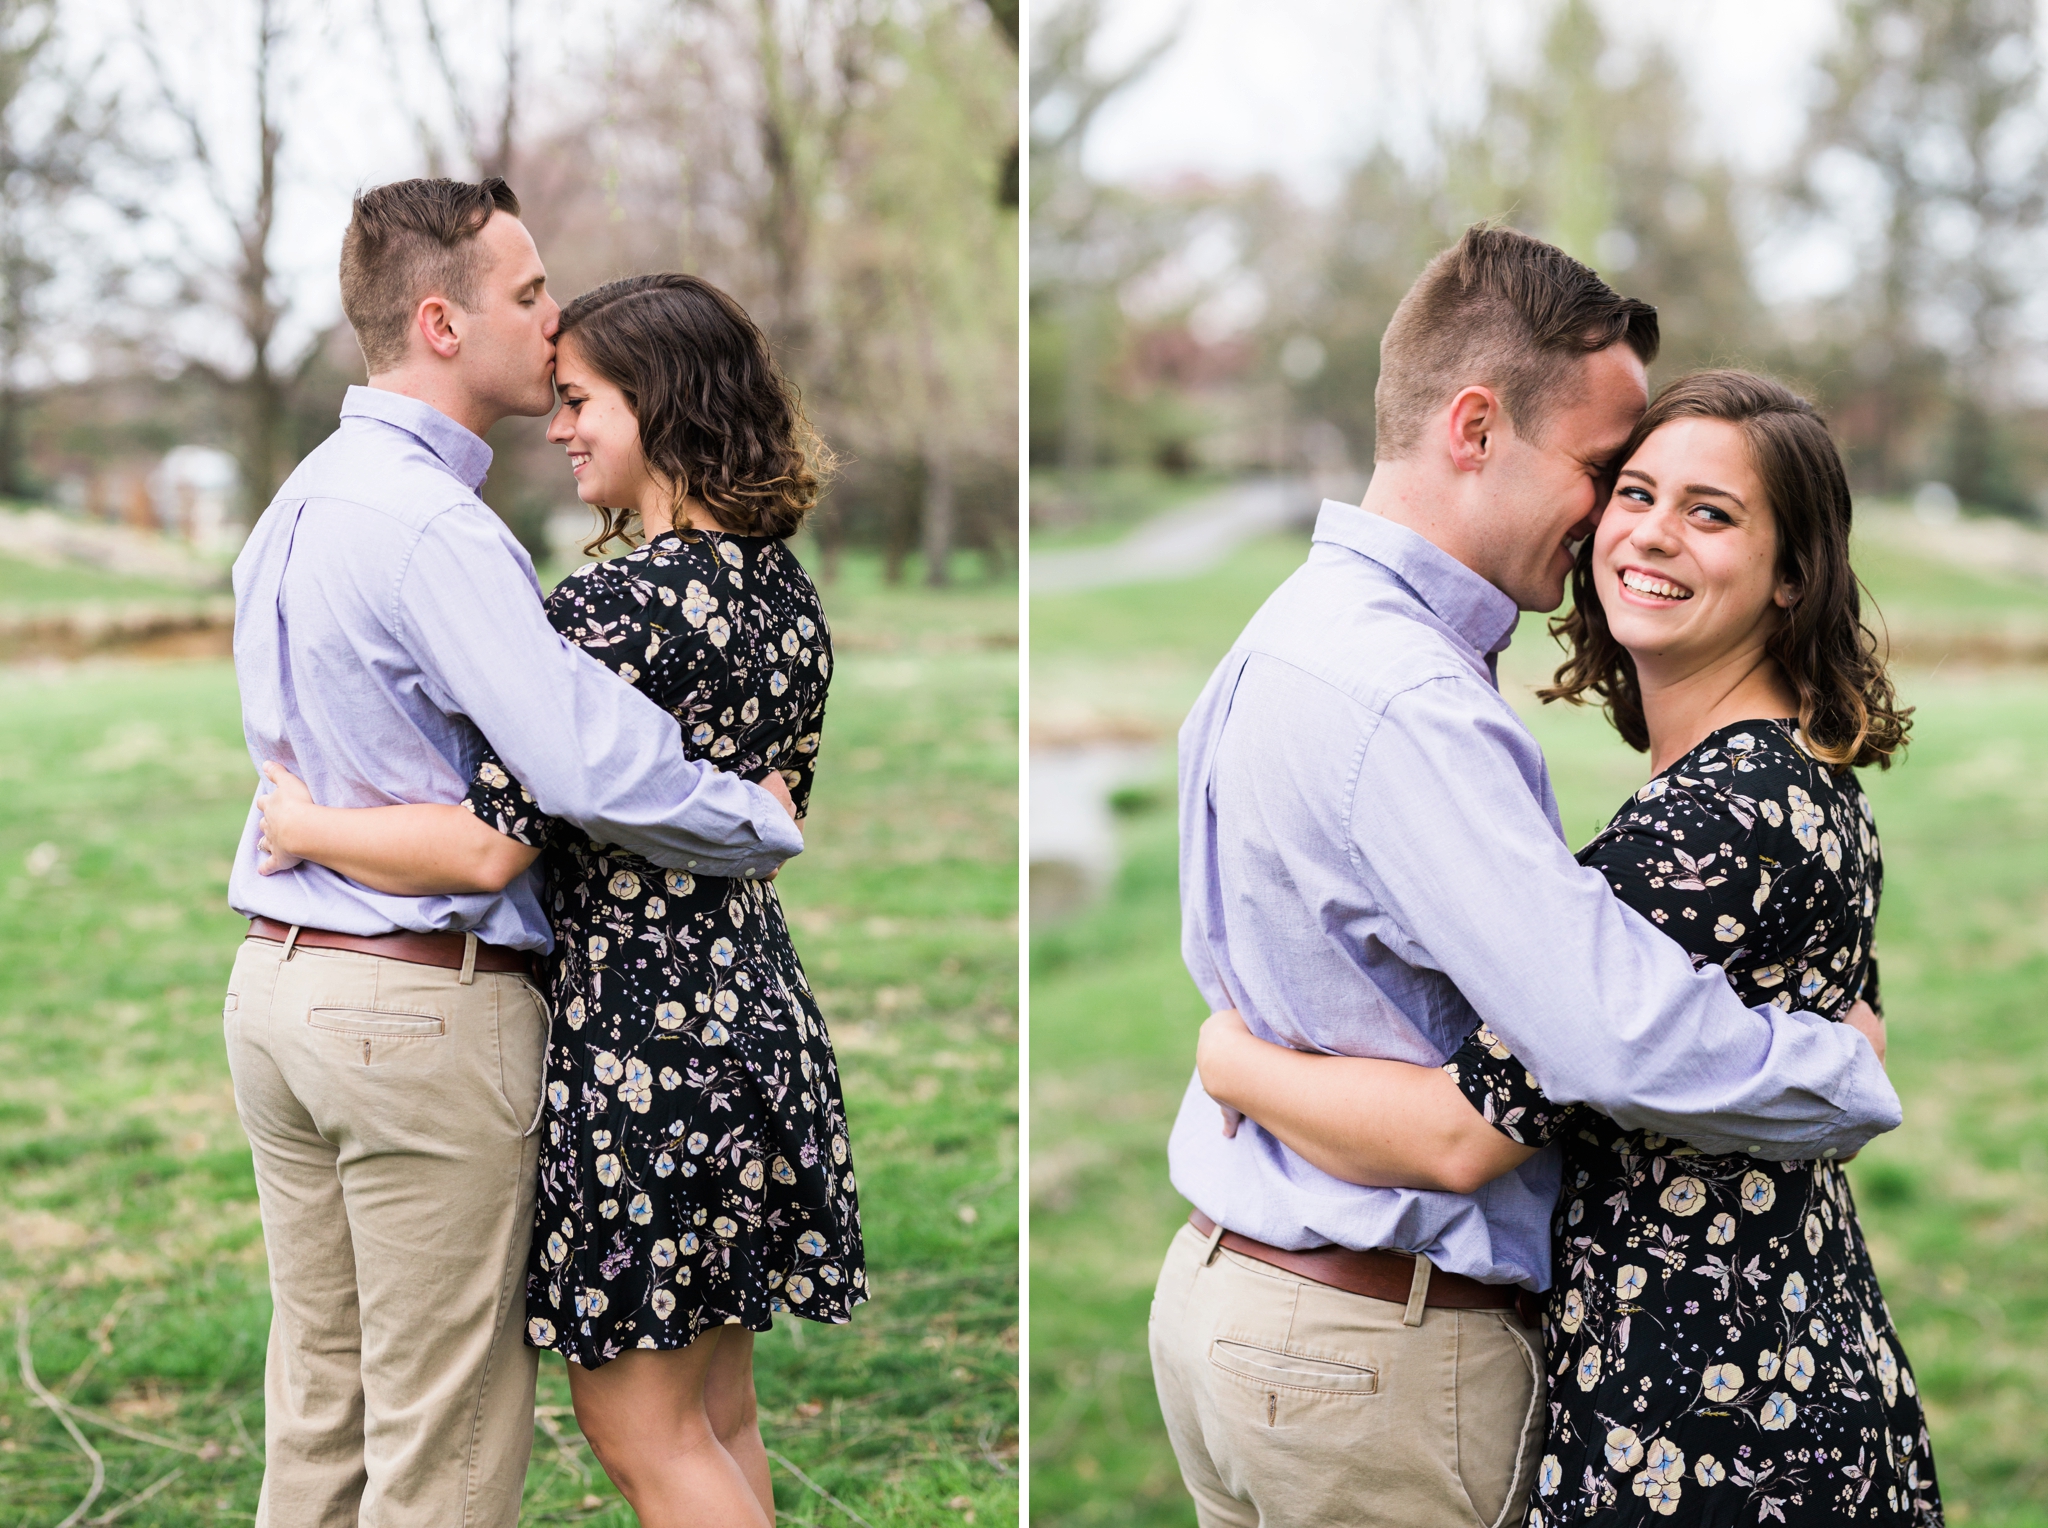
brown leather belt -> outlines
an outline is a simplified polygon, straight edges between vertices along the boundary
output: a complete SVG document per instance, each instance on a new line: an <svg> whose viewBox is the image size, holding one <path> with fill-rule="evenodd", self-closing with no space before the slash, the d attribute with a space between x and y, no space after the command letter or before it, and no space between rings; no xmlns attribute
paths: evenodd
<svg viewBox="0 0 2048 1528"><path fill-rule="evenodd" d="M461 971L464 967L468 936L458 933L425 933L402 931L373 936L359 936L300 926L295 943L299 946L359 952L410 963ZM533 953L478 941L475 945L474 971L533 974ZM292 927L260 916L251 920L249 937L272 942L286 943Z"/></svg>
<svg viewBox="0 0 2048 1528"><path fill-rule="evenodd" d="M1331 1245L1298 1250L1280 1248L1225 1230L1218 1241L1221 1247L1328 1287L1401 1305L1409 1300L1415 1272L1414 1256L1385 1250L1352 1250ZM1540 1298L1512 1285L1490 1284L1432 1267L1424 1303L1430 1307L1461 1309L1516 1309L1525 1325L1536 1326L1540 1320ZM1190 1224L1205 1238L1215 1235L1216 1224L1198 1209L1190 1214Z"/></svg>

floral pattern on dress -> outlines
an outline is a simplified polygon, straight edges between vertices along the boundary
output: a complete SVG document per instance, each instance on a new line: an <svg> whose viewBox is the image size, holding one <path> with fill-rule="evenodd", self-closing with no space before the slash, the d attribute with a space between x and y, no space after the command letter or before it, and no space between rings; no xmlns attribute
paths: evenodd
<svg viewBox="0 0 2048 1528"><path fill-rule="evenodd" d="M1527 1145L1561 1142L1564 1186L1553 1224L1553 1286L1546 1304L1549 1427L1530 1508L1529 1525L1877 1522L1925 1527L1943 1522L1928 1435L1912 1372L1876 1281L1843 1169L1835 1162L1776 1162L1707 1153L1654 1133L1628 1130L1587 1105L1554 1106L1498 1036L1482 1025L1445 1067L1494 1128ZM1742 1001L1842 1018L1860 995L1878 1004L1871 942L1883 871L1870 809L1852 773L1831 771L1806 752L1793 722L1751 722L1721 729L1642 788L1578 857L1604 874L1619 897L1672 935L1700 966L1719 964Z"/></svg>
<svg viewBox="0 0 2048 1528"><path fill-rule="evenodd" d="M535 1233L527 1274L527 1341L595 1368L628 1348L681 1349L709 1326L730 1322L765 1331L778 1311L841 1324L868 1295L849 1135L833 1049L771 884L667 869L544 815L494 754L484 756L465 805L503 832L540 849L555 947L546 965L553 1010ZM687 755L758 780L779 769L801 816L811 793L833 652L816 590L784 545L770 539L703 532L663 535L630 555L576 569L547 598L554 627L678 718Z"/></svg>

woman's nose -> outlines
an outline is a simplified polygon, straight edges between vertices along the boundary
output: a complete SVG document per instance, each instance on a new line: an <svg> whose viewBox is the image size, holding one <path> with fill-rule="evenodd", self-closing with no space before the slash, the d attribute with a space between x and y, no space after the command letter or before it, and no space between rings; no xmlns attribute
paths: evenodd
<svg viewBox="0 0 2048 1528"><path fill-rule="evenodd" d="M552 443L565 443L573 437L573 426L570 421L565 407L559 405L551 420L545 438Z"/></svg>

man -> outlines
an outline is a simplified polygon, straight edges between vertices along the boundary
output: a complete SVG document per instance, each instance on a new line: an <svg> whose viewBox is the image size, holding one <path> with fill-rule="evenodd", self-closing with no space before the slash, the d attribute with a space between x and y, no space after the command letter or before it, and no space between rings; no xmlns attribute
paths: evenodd
<svg viewBox="0 0 2048 1528"><path fill-rule="evenodd" d="M497 894L409 897L378 894L308 862L265 876L254 807L231 874L230 902L253 921L226 996L226 1038L239 1112L253 1148L275 1304L266 1369L266 1471L257 1521L283 1528L441 1528L515 1524L530 1447L536 1352L523 1346L523 1275L532 1214L547 1012L527 973L551 937L530 873ZM676 722L550 628L530 560L476 494L492 455L481 437L500 418L549 412L558 307L512 191L497 178L478 185L416 179L358 196L340 260L344 308L366 358L370 386L349 389L339 427L282 486L236 563L236 661L251 759L284 763L327 805L460 802L487 740L548 812L679 871L765 877L802 848L779 777L766 789L685 759Z"/></svg>
<svg viewBox="0 0 2048 1528"><path fill-rule="evenodd" d="M1546 243L1481 225L1431 263L1399 306L1382 342L1375 474L1362 507L1324 504L1309 561L1268 601L1212 678L1181 732L1182 887L1185 961L1212 1008L1238 1007L1256 1034L1308 1049L1439 1064L1483 1019L1528 1066L1548 1093L1708 1148L1799 1159L1849 1150L1899 1121L1897 1100L1863 1036L1810 1014L1744 1009L1716 969L1695 972L1682 949L1624 906L1567 849L1539 747L1496 689L1495 663L1522 610L1551 610L1605 500L1615 457L1646 405L1645 368L1658 348L1655 315ZM1168 1253L1153 1308L1151 1352L1165 1419L1201 1521L1207 1525L1519 1524L1543 1427L1538 1334L1517 1314L1517 1287L1545 1287L1558 1164L1550 1151L1470 1194L1355 1187L1319 1172L1249 1122L1229 1136L1196 1078L1169 1145L1173 1183L1197 1208Z"/></svg>

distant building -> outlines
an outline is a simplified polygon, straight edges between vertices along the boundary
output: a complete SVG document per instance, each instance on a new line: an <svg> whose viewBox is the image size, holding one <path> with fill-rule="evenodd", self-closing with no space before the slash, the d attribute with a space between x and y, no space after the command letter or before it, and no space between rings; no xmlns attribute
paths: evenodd
<svg viewBox="0 0 2048 1528"><path fill-rule="evenodd" d="M168 452L148 478L148 494L158 528L206 553L236 550L248 533L239 513L239 470L234 457L224 449L186 444Z"/></svg>

